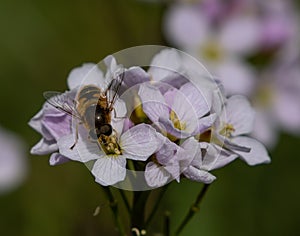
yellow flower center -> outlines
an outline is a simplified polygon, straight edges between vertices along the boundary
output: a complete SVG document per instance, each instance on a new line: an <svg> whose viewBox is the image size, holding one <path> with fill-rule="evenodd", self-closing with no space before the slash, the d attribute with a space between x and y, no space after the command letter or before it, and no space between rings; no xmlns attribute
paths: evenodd
<svg viewBox="0 0 300 236"><path fill-rule="evenodd" d="M274 92L270 86L265 84L266 85L263 85L259 86L259 88L254 100L254 104L259 107L266 108L270 107L274 98Z"/></svg>
<svg viewBox="0 0 300 236"><path fill-rule="evenodd" d="M232 137L232 132L236 131L235 130L233 126L234 125L229 124L225 124L223 128L219 133L224 136L228 138Z"/></svg>
<svg viewBox="0 0 300 236"><path fill-rule="evenodd" d="M202 55L204 59L206 59L210 61L220 61L223 57L224 54L222 49L219 45L218 43L212 41L208 41L204 46L200 47L199 51L200 55Z"/></svg>
<svg viewBox="0 0 300 236"><path fill-rule="evenodd" d="M179 118L178 117L174 111L172 110L170 113L170 119L172 122L175 128L180 129L178 130L182 130L186 129L186 124L184 122L180 122Z"/></svg>

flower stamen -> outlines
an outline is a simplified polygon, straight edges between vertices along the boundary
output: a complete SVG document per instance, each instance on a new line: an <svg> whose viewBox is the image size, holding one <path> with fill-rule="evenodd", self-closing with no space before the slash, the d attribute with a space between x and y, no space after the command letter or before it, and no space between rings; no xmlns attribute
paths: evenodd
<svg viewBox="0 0 300 236"><path fill-rule="evenodd" d="M225 124L223 128L219 133L224 136L228 138L232 137L232 134L235 130L232 124L227 124L229 123Z"/></svg>

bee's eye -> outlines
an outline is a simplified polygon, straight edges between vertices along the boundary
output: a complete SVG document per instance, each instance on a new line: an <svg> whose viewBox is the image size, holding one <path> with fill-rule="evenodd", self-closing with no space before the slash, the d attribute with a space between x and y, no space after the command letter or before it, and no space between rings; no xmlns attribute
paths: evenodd
<svg viewBox="0 0 300 236"><path fill-rule="evenodd" d="M111 135L112 131L112 126L109 124L103 124L103 126L102 124L98 130L99 133L107 136Z"/></svg>

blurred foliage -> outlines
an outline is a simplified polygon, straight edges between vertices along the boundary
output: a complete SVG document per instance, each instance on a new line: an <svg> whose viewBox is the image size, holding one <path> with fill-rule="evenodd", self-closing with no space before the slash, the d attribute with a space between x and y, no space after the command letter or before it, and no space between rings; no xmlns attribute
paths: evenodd
<svg viewBox="0 0 300 236"><path fill-rule="evenodd" d="M111 213L100 187L84 165L77 163L70 163L51 168L48 163L48 157L30 156L29 150L41 137L28 126L27 122L41 107L44 101L42 92L48 90L64 91L67 87L66 78L70 70L84 62L98 62L107 55L128 47L146 44L165 44L161 31L161 22L164 5L130 0L92 0L82 1L78 0L68 1L33 0L29 1L11 0L0 0L0 59L1 95L0 103L1 109L0 124L24 137L28 145L28 160L32 169L24 185L14 192L0 196L0 235L38 236L114 235ZM300 175L298 168L300 164L299 139L283 134L279 144L272 154L272 164L263 166L250 167L239 161L215 172L218 178L208 191L199 214L195 217L184 231L184 235L298 235L300 231L300 211L298 182ZM159 230L162 223L161 213L166 209L170 210L172 229L181 220L202 186L201 184L184 181L181 185L173 183L164 198L164 202L153 223L157 226L152 232ZM98 216L93 216L93 212L98 205L102 207Z"/></svg>

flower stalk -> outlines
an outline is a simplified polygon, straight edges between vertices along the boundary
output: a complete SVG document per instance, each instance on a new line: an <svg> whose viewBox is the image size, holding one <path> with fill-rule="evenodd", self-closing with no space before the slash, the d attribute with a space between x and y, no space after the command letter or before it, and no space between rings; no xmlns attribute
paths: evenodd
<svg viewBox="0 0 300 236"><path fill-rule="evenodd" d="M190 208L184 219L180 225L177 229L175 233L176 236L180 235L180 234L185 227L191 219L200 209L200 205L204 197L206 192L207 192L209 186L210 186L209 184L205 184L199 193L194 203Z"/></svg>

